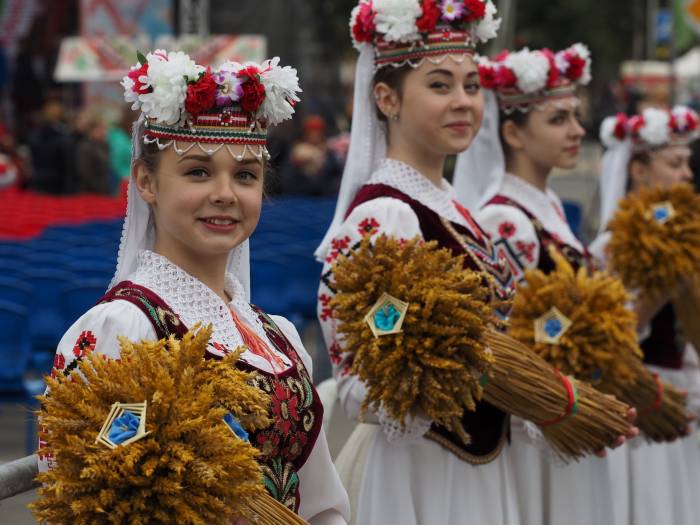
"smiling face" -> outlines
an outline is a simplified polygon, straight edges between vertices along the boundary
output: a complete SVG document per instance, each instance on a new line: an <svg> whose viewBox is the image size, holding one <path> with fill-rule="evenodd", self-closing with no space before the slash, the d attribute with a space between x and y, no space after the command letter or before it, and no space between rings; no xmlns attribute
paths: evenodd
<svg viewBox="0 0 700 525"><path fill-rule="evenodd" d="M575 167L582 140L586 132L580 124L577 112L578 108L578 99L572 96L564 99L549 102L540 108L533 110L527 114L523 122L518 123L514 120L506 118L501 125L501 131L508 155L523 155L534 165L550 171L552 168L571 169Z"/></svg>
<svg viewBox="0 0 700 525"><path fill-rule="evenodd" d="M436 65L425 59L421 65L405 74L400 86L392 87L383 82L377 82L374 92L378 107L389 120L389 145L433 156L443 156L460 153L469 147L481 124L484 106L478 71L472 59L463 55L456 55L456 61L448 57Z"/></svg>
<svg viewBox="0 0 700 525"><path fill-rule="evenodd" d="M216 258L227 258L230 251L250 237L259 222L263 193L264 165L251 156L246 156L240 163L223 147L211 156L195 147L180 157L173 148L167 148L157 154L157 165L150 171L143 162L136 165L136 183L142 198L151 206L156 228L155 251L175 261L192 260L203 257ZM238 154L243 153L243 146L231 146L232 152ZM189 144L177 143L180 148L187 149Z"/></svg>

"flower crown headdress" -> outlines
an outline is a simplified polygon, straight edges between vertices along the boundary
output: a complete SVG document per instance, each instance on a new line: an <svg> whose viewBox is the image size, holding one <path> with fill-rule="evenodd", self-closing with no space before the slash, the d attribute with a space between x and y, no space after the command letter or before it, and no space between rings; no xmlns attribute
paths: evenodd
<svg viewBox="0 0 700 525"><path fill-rule="evenodd" d="M482 86L495 92L497 97L500 109L508 113L518 110L525 112L549 100L569 96L575 92L578 86L588 84L591 79L591 61L589 49L583 44L577 43L564 50L554 53L548 49L536 50L523 49L516 52L505 51L494 58L478 57L478 64Z"/></svg>
<svg viewBox="0 0 700 525"><path fill-rule="evenodd" d="M398 67L407 64L417 68L425 58L437 63L450 54L473 54L477 44L495 38L501 23L501 18L495 18L496 8L491 0L361 0L352 12L350 22L351 33L355 47L360 51L365 45L373 46L375 53L375 67L380 68L387 65Z"/></svg>
<svg viewBox="0 0 700 525"><path fill-rule="evenodd" d="M612 148L629 140L634 148L639 151L670 145L684 145L698 136L700 121L697 113L689 107L683 106L677 106L669 111L655 108L647 108L640 114L629 117L621 113L613 117L608 117L601 123L600 134L601 141L607 148Z"/></svg>
<svg viewBox="0 0 700 525"><path fill-rule="evenodd" d="M239 162L248 150L258 159L269 158L266 147L268 128L292 117L300 90L296 69L279 66L279 58L268 59L261 64L250 62L242 63L227 61L216 70L196 64L187 54L177 51L156 50L144 56L139 53L138 62L122 80L125 100L132 103L132 109L141 111L145 117L144 143L156 143L161 150L172 145L179 155L197 144L205 153L212 154L224 146ZM234 154L229 146L237 144L244 146L242 154ZM178 146L178 141L193 143L183 151Z"/></svg>

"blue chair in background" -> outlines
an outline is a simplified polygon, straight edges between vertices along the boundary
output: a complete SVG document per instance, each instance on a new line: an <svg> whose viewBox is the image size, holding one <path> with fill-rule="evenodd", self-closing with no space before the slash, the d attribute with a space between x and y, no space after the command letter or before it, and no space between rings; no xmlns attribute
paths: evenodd
<svg viewBox="0 0 700 525"><path fill-rule="evenodd" d="M28 284L32 285L32 321L29 327L30 340L32 345L32 369L41 373L46 373L50 370L57 344L69 325L60 308L60 293L65 286L78 280L76 276L66 271L53 269L31 269L24 273Z"/></svg>
<svg viewBox="0 0 700 525"><path fill-rule="evenodd" d="M105 294L106 289L106 285L102 279L82 279L78 282L65 285L60 291L59 300L60 307L64 317L69 325L76 321L82 315L95 305L98 300Z"/></svg>
<svg viewBox="0 0 700 525"><path fill-rule="evenodd" d="M28 333L28 310L12 302L0 300L0 356L0 403L20 403L28 406L25 422L26 450L29 455L36 449L36 426L33 411L38 406L34 396L44 393L45 385L40 377L29 377L28 372L31 355L31 348Z"/></svg>
<svg viewBox="0 0 700 525"><path fill-rule="evenodd" d="M32 292L32 287L27 284L22 280L15 278L0 276L0 301L5 301L10 302L25 308L29 308L31 304Z"/></svg>
<svg viewBox="0 0 700 525"><path fill-rule="evenodd" d="M580 203L573 201L566 200L562 202L566 218L572 231L577 238L581 238L580 234L582 225L582 207Z"/></svg>

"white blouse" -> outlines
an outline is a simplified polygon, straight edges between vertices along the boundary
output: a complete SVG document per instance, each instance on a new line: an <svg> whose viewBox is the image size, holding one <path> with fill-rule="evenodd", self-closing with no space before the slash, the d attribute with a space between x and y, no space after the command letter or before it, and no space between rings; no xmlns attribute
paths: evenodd
<svg viewBox="0 0 700 525"><path fill-rule="evenodd" d="M488 233L499 254L506 259L516 280L523 281L525 270L537 267L541 250L540 241L530 218L519 208L506 204L486 204L482 209L475 213L477 221ZM496 194L506 197L521 205L540 221L543 228L566 244L583 253L584 248L571 230L565 216L563 206L558 196L549 187L544 192L517 176L506 174Z"/></svg>
<svg viewBox="0 0 700 525"><path fill-rule="evenodd" d="M325 261L318 296L318 314L326 345L329 350L334 376L337 382L339 400L347 416L355 420L360 419L360 408L366 396L366 386L356 375L350 373L350 355L342 351L342 341L337 335L337 323L333 317L329 304L334 294L325 281L330 278L332 265L340 254L346 254L369 233L371 240L382 234L392 238L409 240L417 237L422 238L418 217L407 203L391 197L379 197L356 206L337 231L331 243L331 250ZM382 184L393 187L429 208L445 218L472 230L471 226L456 206L456 194L451 185L443 179L438 187L413 168L398 160L384 159L367 184ZM408 441L421 436L429 430L431 421L418 417L409 420L406 431L399 431L397 424L381 414L364 414L364 422L379 422L390 441Z"/></svg>
<svg viewBox="0 0 700 525"><path fill-rule="evenodd" d="M270 343L255 312L244 298L242 285L230 274L226 275L225 290L232 300L227 304L207 286L162 256L149 251L139 253L137 269L127 280L151 290L170 306L186 326L190 327L199 321L213 326L212 342L218 343L217 348L210 344L209 352L222 354L221 345L230 350L242 345L243 341L232 320L230 308L259 335L287 366L291 366L290 360ZM56 351L55 366L62 370L79 356L76 340L89 341L92 350L113 359L119 358L120 352L117 336L127 335L131 340L154 340L156 334L149 320L138 307L126 301L116 300L93 307L75 322L63 336ZM324 431L322 427L311 454L299 472L300 502L299 515L314 525L328 525L345 524L349 518L349 501L331 459ZM313 366L312 358L305 349L297 331L292 323L280 316L270 316L292 345L311 377ZM246 350L241 356L242 360L261 371L272 372L272 367L267 360ZM52 467L52 459L40 456L38 469L45 471Z"/></svg>

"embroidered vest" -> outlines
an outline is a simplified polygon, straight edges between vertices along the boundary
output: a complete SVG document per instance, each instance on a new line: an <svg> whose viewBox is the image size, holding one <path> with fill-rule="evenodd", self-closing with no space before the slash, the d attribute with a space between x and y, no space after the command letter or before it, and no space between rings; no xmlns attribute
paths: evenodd
<svg viewBox="0 0 700 525"><path fill-rule="evenodd" d="M266 334L276 349L288 357L293 364L290 368L277 375L257 369L240 360L236 366L253 374L252 384L271 396L270 416L273 422L268 428L251 433L249 437L250 441L260 452L258 461L261 466L265 486L271 496L295 512L299 509L300 498L298 473L310 455L319 434L323 417L323 406L306 369L290 342L270 318L262 311L253 306L260 319ZM97 304L118 300L125 300L137 306L149 319L159 339L173 335L180 338L187 332L187 328L172 309L151 290L127 281L116 284ZM208 353L207 358L220 359L218 355Z"/></svg>
<svg viewBox="0 0 700 525"><path fill-rule="evenodd" d="M520 210L526 215L534 227L540 247L539 256L537 263L537 268L547 274L555 270L555 264L549 253L549 247L552 246L565 257L575 270L584 267L594 270L594 264L593 259L588 251L584 248L583 252L564 242L557 236L546 230L539 219L522 205L508 197L501 195L495 195L487 204L494 204L511 206Z"/></svg>
<svg viewBox="0 0 700 525"><path fill-rule="evenodd" d="M418 218L421 231L426 241L437 241L440 247L448 248L456 255L469 255L465 260L468 267L477 271L487 271L496 279L496 285L492 291L502 300L510 297L513 284L512 277L506 265L499 261L493 248L489 242L485 232L479 231L481 242L469 230L461 225L448 221L427 207L391 186L380 184L372 184L363 186L350 206L347 215L360 204L381 197L390 197L404 202L410 206ZM477 402L476 411L465 411L462 420L462 424L473 440L470 445L464 445L459 437L441 426L434 424L424 437L438 443L461 459L473 464L485 464L494 460L500 453L505 443L509 420L508 415L485 401Z"/></svg>
<svg viewBox="0 0 700 525"><path fill-rule="evenodd" d="M683 351L684 347L677 336L677 321L672 305L669 303L657 313L650 323L650 335L640 345L644 355L644 363L666 368L682 369ZM566 258L575 270L583 266L595 271L596 265L592 256L585 247L583 253L563 241L546 230L541 223L532 213L517 202L505 196L497 195L490 200L488 204L498 204L512 206L520 210L529 218L535 229L541 248L537 267L545 273L555 270L555 264L549 253L548 247L553 246Z"/></svg>

